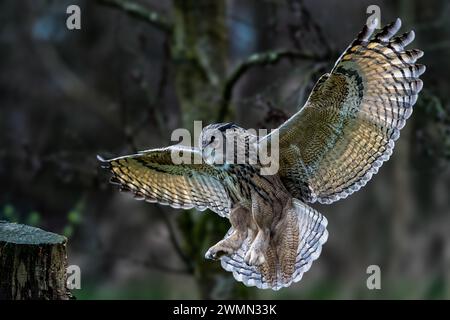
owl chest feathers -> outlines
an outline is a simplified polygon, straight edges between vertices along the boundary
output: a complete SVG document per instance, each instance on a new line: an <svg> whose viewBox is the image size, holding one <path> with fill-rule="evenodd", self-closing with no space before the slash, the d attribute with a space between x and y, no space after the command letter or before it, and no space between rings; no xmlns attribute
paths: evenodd
<svg viewBox="0 0 450 320"><path fill-rule="evenodd" d="M239 204L248 209L251 209L252 201L252 197L257 197L258 199L272 206L279 204L283 205L287 200L290 197L285 187L281 181L278 175L261 175L258 168L247 164L248 165L227 165L224 174L224 180L228 194L233 204Z"/></svg>

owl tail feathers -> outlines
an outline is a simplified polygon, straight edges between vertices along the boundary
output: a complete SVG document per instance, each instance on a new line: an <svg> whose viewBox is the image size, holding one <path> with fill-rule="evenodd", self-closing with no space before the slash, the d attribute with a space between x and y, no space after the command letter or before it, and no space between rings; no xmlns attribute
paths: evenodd
<svg viewBox="0 0 450 320"><path fill-rule="evenodd" d="M322 251L322 247L328 239L328 232L326 228L328 223L326 218L316 210L310 207L297 199L293 199L294 207L298 217L299 237L300 237L295 264L295 270L292 276L293 282L297 282L301 280L303 274L309 270L314 260L318 259Z"/></svg>
<svg viewBox="0 0 450 320"><path fill-rule="evenodd" d="M283 287L288 287L293 283L301 280L304 273L310 269L312 262L318 258L321 252L323 244L327 241L328 236L327 225L327 219L317 211L298 200L294 199L293 204L293 210L289 210L286 225L281 228L280 234L273 237L269 247L265 255L266 261L262 266L250 266L244 260L245 255L251 244L248 237L239 249L234 254L221 257L221 264L224 269L233 273L234 278L238 281L242 282L247 286L255 286L261 289L267 289L278 290ZM232 227L229 232L233 231Z"/></svg>

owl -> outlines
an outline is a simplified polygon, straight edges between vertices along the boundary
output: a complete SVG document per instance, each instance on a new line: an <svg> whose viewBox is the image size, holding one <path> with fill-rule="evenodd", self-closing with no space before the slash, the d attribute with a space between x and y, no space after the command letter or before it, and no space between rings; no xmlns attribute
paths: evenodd
<svg viewBox="0 0 450 320"><path fill-rule="evenodd" d="M344 198L362 188L391 156L395 142L411 113L423 84L419 77L425 70L425 66L415 62L424 54L418 49L406 50L406 46L412 42L415 36L413 31L396 36L402 22L398 19L374 34L376 22L366 25L337 61L330 72L320 77L303 107L282 125L266 136L259 137L232 123L211 124L203 129L198 148L188 148L177 145L145 151L108 160L98 157L102 165L112 173L111 181L120 185L121 189L132 192L136 198L184 209L196 208L201 211L208 209L229 220L231 226L225 237L206 252L205 258L220 260L221 266L246 285L277 290L300 280L319 256L328 237L327 218L308 205L316 202L328 204ZM223 154L229 154L229 140L236 147L231 155L253 146L273 145L277 136L278 170L271 174L263 174L261 161L234 161L228 157L224 161ZM174 161L174 154L182 154L188 161Z"/></svg>

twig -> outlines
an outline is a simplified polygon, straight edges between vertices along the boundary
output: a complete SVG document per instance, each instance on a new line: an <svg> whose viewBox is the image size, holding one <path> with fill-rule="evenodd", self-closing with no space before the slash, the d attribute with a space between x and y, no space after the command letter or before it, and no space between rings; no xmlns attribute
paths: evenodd
<svg viewBox="0 0 450 320"><path fill-rule="evenodd" d="M189 269L183 269L173 268L167 265L160 264L157 259L151 258L153 259L140 259L132 256L126 253L121 253L114 251L107 254L121 260L125 260L144 267L153 269L158 270L164 272L178 274L190 274L193 272Z"/></svg>
<svg viewBox="0 0 450 320"><path fill-rule="evenodd" d="M159 29L165 32L172 32L172 25L166 17L157 12L148 9L132 1L124 0L97 0L99 3L122 10L131 16L147 22Z"/></svg>
<svg viewBox="0 0 450 320"><path fill-rule="evenodd" d="M126 141L129 145L134 153L138 151L131 131L129 128L129 124L128 107L127 100L125 96L124 85L124 81L123 76L124 72L122 64L122 61L124 61L124 51L121 45L120 46L121 42L119 38L119 32L121 24L121 20L120 18L116 20L116 22L114 29L114 44L118 53L118 58L115 64L117 91L117 101L119 102L120 116L123 134Z"/></svg>
<svg viewBox="0 0 450 320"><path fill-rule="evenodd" d="M302 0L288 0L288 5L290 9L296 18L297 22L296 24L291 26L291 31L299 31L303 24L308 27L312 29L312 34L316 36L318 42L324 49L327 54L331 54L332 52L331 46L326 38L322 29L318 23L314 20L309 10L307 9ZM291 32L291 38L298 49L302 49L302 43L300 43L295 34L295 32Z"/></svg>
<svg viewBox="0 0 450 320"><path fill-rule="evenodd" d="M236 84L243 75L251 68L257 66L264 66L277 63L281 60L286 58L292 60L307 60L320 62L325 61L330 58L327 56L321 56L314 54L292 50L285 50L271 51L270 52L258 53L252 55L237 66L226 81L223 87L221 103L218 115L217 122L222 122L225 118L228 112L229 103L232 97L233 90Z"/></svg>
<svg viewBox="0 0 450 320"><path fill-rule="evenodd" d="M171 222L167 215L167 214L158 204L157 209L160 213L165 224L169 232L169 234L170 240L176 252L186 265L189 272L193 273L194 267L191 260L190 260L188 256L186 256L182 249L176 236L175 231Z"/></svg>
<svg viewBox="0 0 450 320"><path fill-rule="evenodd" d="M96 235L97 239L99 253L107 257L121 260L125 260L132 263L140 265L140 266L157 270L164 272L178 274L193 274L193 269L188 268L184 269L180 268L174 268L168 265L158 262L162 259L155 258L155 257L151 252L148 257L143 259L135 257L128 253L122 252L117 250L113 250L107 249L105 243L99 235Z"/></svg>

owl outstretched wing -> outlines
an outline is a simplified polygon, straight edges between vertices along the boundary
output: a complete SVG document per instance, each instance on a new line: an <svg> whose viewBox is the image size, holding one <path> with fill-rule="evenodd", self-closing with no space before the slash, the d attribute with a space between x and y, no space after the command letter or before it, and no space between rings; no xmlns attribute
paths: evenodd
<svg viewBox="0 0 450 320"><path fill-rule="evenodd" d="M384 161L389 159L400 131L411 114L419 92L422 88L422 81L418 78L425 70L425 66L415 63L424 53L418 49L405 50L405 46L412 42L415 36L413 31L393 37L400 28L402 22L398 19L386 26L373 37L374 27L367 24L338 60L330 73L322 76L316 84L304 107L278 128L280 154L280 174L286 186L293 196L311 202L330 203L347 196L363 187L378 170Z"/></svg>
<svg viewBox="0 0 450 320"><path fill-rule="evenodd" d="M230 201L227 192L220 179L221 172L215 167L199 161L194 162L194 158L201 159L201 153L195 149L178 146L172 146L166 148L143 151L138 153L109 160L105 160L99 157L103 167L109 169L113 175L111 182L119 184L122 190L131 191L137 199L145 200L149 202L156 202L176 208L188 209L195 208L202 211L208 208L222 216L227 217L229 213ZM188 161L177 164L173 162L172 152L183 153L182 157Z"/></svg>

